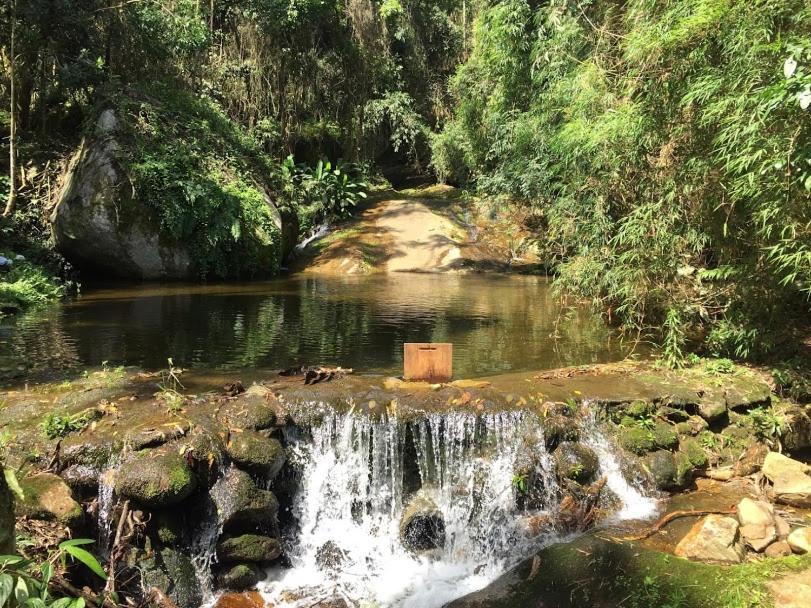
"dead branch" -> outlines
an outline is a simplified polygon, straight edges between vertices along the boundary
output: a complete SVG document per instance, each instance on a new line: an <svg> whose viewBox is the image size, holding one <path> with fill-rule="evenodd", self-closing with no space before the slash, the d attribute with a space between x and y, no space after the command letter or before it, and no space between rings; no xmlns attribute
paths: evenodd
<svg viewBox="0 0 811 608"><path fill-rule="evenodd" d="M627 541L634 541L643 540L651 536L659 531L666 525L676 519L687 517L697 517L709 515L730 515L736 513L736 509L727 509L725 510L684 510L674 511L667 514L657 521L655 525L644 533L638 535L612 538L612 540Z"/></svg>

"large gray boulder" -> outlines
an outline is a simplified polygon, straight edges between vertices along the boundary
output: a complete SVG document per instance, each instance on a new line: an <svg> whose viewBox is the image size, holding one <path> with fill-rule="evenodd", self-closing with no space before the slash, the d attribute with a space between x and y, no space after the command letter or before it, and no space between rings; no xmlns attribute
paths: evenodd
<svg viewBox="0 0 811 608"><path fill-rule="evenodd" d="M193 272L192 261L186 248L160 236L158 223L152 211L135 197L134 189L121 163L122 147L118 140L121 127L114 110L108 109L101 113L93 134L85 138L70 163L66 177L50 219L56 248L80 268L88 268L116 276L150 279L162 278L171 279L190 278Z"/></svg>

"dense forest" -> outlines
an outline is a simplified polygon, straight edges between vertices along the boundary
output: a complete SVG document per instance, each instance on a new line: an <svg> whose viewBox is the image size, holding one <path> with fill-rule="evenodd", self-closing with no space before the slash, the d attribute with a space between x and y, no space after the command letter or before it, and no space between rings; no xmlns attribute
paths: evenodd
<svg viewBox="0 0 811 608"><path fill-rule="evenodd" d="M98 131L99 114L112 107L121 123L116 151L133 199L143 202L159 225L162 243L183 243L199 278L256 276L277 273L290 243L322 223L349 213L379 176L404 171L428 174L506 207L521 207L561 298L590 302L629 334L656 340L674 365L697 345L714 354L748 358L788 351L808 340L811 272L811 8L804 0L535 1L427 0L129 0L7 0L0 13L3 70L0 90L3 143L1 252L10 262L0 280L0 299L20 308L70 292L77 273L54 250L48 219L69 162L81 140ZM262 203L267 194L293 231L289 234ZM101 257L92 251L76 253L78 260Z"/></svg>

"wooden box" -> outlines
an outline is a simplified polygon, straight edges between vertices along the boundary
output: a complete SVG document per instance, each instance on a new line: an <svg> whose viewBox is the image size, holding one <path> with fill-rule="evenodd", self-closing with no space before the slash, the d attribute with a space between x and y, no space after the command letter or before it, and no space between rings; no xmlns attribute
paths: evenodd
<svg viewBox="0 0 811 608"><path fill-rule="evenodd" d="M449 343L404 343L404 380L409 381L425 381L434 383L451 381L452 375L452 359L453 345Z"/></svg>

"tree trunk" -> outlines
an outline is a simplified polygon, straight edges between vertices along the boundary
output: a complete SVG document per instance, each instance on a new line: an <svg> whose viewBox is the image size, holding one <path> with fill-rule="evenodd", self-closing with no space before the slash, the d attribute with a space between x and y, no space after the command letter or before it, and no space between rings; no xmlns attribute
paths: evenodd
<svg viewBox="0 0 811 608"><path fill-rule="evenodd" d="M10 25L11 29L10 36L10 128L9 151L9 190L7 202L3 214L4 217L8 217L14 212L16 205L17 192L16 145L16 130L17 126L16 109L16 58L15 54L16 14L16 0L12 0Z"/></svg>

